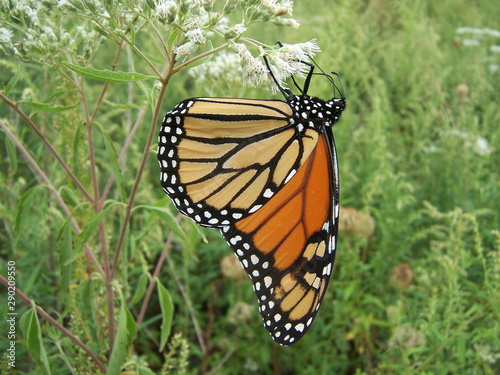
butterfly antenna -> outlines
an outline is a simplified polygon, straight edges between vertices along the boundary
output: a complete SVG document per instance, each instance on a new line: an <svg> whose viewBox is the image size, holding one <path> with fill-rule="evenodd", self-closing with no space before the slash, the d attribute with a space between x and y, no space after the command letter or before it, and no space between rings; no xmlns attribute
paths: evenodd
<svg viewBox="0 0 500 375"><path fill-rule="evenodd" d="M277 87L287 100L294 95L293 94L290 90L289 90L282 87L277 80L272 72L270 65L266 56L263 56L266 66L273 81Z"/></svg>
<svg viewBox="0 0 500 375"><path fill-rule="evenodd" d="M336 85L335 81L331 75L325 73L321 68L314 60L312 57L309 57L314 64L320 71L322 73L315 73L326 77L328 78L328 79L332 84L334 88L334 92L336 90L344 100L347 96L346 97L346 92L339 73L335 72L330 73L336 76L337 76L340 83L340 88Z"/></svg>
<svg viewBox="0 0 500 375"><path fill-rule="evenodd" d="M342 99L346 99L347 97L346 91L342 81L341 79L341 75L340 74L336 72L332 72L333 75L337 76L340 84L340 90L339 88L332 80L334 88L338 91L342 98Z"/></svg>

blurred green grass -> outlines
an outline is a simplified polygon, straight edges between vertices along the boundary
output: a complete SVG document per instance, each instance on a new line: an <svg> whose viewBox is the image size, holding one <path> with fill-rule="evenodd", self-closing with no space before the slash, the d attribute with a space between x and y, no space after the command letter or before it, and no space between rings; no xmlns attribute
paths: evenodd
<svg viewBox="0 0 500 375"><path fill-rule="evenodd" d="M293 13L302 25L296 30L254 25L247 35L271 43L278 41L294 43L316 38L323 51L315 59L325 71L340 71L348 96L348 107L334 131L340 163L342 207L351 207L375 223L375 231L368 236L360 229L355 216L344 217L333 279L314 325L301 341L288 349L275 346L262 326L249 280L224 277L219 262L232 252L216 231L202 230L208 241L203 243L199 231L186 219L181 224L187 235L186 240L176 239L170 255L174 268L165 267L160 278L170 291L176 308L172 332L181 332L190 344L189 373L244 374L500 374L500 184L499 73L489 67L500 62L500 54L488 48L500 44L500 37L478 36L479 46L467 46L456 30L463 26L498 29L498 5L492 0L472 3L467 1L316 1L297 1ZM57 264L52 251L57 238L49 219L60 217L45 195L26 220L28 224L18 243L19 282L25 292L48 306L60 307L64 296L52 293L57 272L49 265ZM130 231L128 252L123 258L123 276L127 278L127 293L133 294L145 269L150 271L169 229L154 216L137 214ZM152 306L135 345L136 354L151 366L161 367L162 358L150 341L151 332L157 332L159 306ZM165 112L182 99L205 95L204 88L185 72L173 78L165 104ZM2 173L2 194L14 201L37 181L21 161L15 178ZM152 157L137 200L150 204L164 197L157 181L157 166ZM99 119L115 140L125 137L120 117L127 112L119 107ZM191 301L209 350L204 357L198 345L189 312L174 273ZM63 129L57 144L75 158L70 149L75 133ZM243 96L267 99L271 94L265 90L247 89ZM14 222L7 199L2 206L3 223ZM6 254L11 240L4 226L0 240ZM331 88L319 86L314 95L325 97L331 96ZM36 155L43 155L43 148L31 138L30 146ZM223 96L241 95L241 87L219 93ZM77 267L72 281L84 279L82 266ZM250 310L234 310L238 303L251 306ZM106 153L97 155L106 169ZM7 153L2 152L2 164L8 165ZM72 160L76 170L85 164ZM124 171L125 182L132 172ZM138 146L145 135L138 134ZM141 304L131 306L135 313ZM48 170L53 161L45 160Z"/></svg>

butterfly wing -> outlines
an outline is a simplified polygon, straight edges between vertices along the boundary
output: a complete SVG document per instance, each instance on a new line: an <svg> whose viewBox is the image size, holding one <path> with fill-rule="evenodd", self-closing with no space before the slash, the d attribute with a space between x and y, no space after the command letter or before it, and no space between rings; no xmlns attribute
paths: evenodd
<svg viewBox="0 0 500 375"><path fill-rule="evenodd" d="M158 142L158 161L160 166L162 187L180 211L201 225L211 227L219 227L226 226L255 212L265 204L287 181L302 165L316 145L318 133L310 128L304 136L297 136L297 129L289 122L293 111L288 103L274 100L223 99L211 98L193 98L181 102L165 116L160 130Z"/></svg>
<svg viewBox="0 0 500 375"><path fill-rule="evenodd" d="M263 208L243 219L229 226L222 228L222 234L234 250L242 265L252 280L254 290L258 300L264 325L275 341L282 345L289 345L300 339L309 328L319 308L329 281L335 256L339 207L338 169L333 138L328 127L319 136L316 146L303 165L284 187L275 194Z"/></svg>

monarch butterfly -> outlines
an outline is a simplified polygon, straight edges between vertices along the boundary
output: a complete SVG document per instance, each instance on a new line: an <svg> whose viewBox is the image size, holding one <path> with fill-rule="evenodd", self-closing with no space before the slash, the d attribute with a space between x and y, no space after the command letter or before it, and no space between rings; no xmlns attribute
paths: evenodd
<svg viewBox="0 0 500 375"><path fill-rule="evenodd" d="M171 198L178 209L201 226L218 228L251 279L265 327L276 342L284 346L297 342L309 328L318 311L329 281L335 256L339 211L339 191L337 157L331 126L337 122L346 105L345 95L327 101L307 95L315 65L304 63L311 67L302 89L294 82L301 95L296 95L279 85L265 59L271 77L287 101L228 98L192 98L183 101L165 115L159 134L157 154L162 188ZM320 69L321 75L326 76L337 90L333 78Z"/></svg>

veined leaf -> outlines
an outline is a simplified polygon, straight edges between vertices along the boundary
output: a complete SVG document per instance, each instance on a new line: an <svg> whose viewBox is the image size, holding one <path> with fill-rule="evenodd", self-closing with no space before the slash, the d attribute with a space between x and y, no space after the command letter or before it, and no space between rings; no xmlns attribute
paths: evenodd
<svg viewBox="0 0 500 375"><path fill-rule="evenodd" d="M26 104L28 106L34 109L47 112L60 112L75 108L77 106L75 105L65 106L61 106L53 105L49 103L42 103L31 101L19 101L18 103Z"/></svg>
<svg viewBox="0 0 500 375"><path fill-rule="evenodd" d="M20 322L26 338L26 345L31 355L37 364L46 374L51 375L51 371L46 351L43 344L40 326L35 306L35 305L32 301L32 308L23 315Z"/></svg>
<svg viewBox="0 0 500 375"><path fill-rule="evenodd" d="M110 359L106 375L118 375L121 373L121 369L126 360L129 348L135 335L136 325L133 317L126 307L124 301L122 301L121 306L118 327L113 348Z"/></svg>
<svg viewBox="0 0 500 375"><path fill-rule="evenodd" d="M169 229L171 229L177 236L183 240L187 239L186 238L186 234L177 221L176 218L166 207L162 207L168 203L169 198L164 198L158 202L155 206L147 205L139 205L133 208L134 211L140 208L143 208L151 211L159 216L163 222L165 222Z"/></svg>
<svg viewBox="0 0 500 375"><path fill-rule="evenodd" d="M76 73L85 77L90 78L97 80L113 82L127 82L144 80L151 79L156 79L156 77L135 72L127 72L104 70L97 69L90 67L83 67L66 62L63 62L64 65Z"/></svg>
<svg viewBox="0 0 500 375"><path fill-rule="evenodd" d="M164 348L170 335L173 316L174 307L172 302L171 297L168 291L161 283L158 278L157 281L160 305L162 313L161 336L159 351L161 352Z"/></svg>

